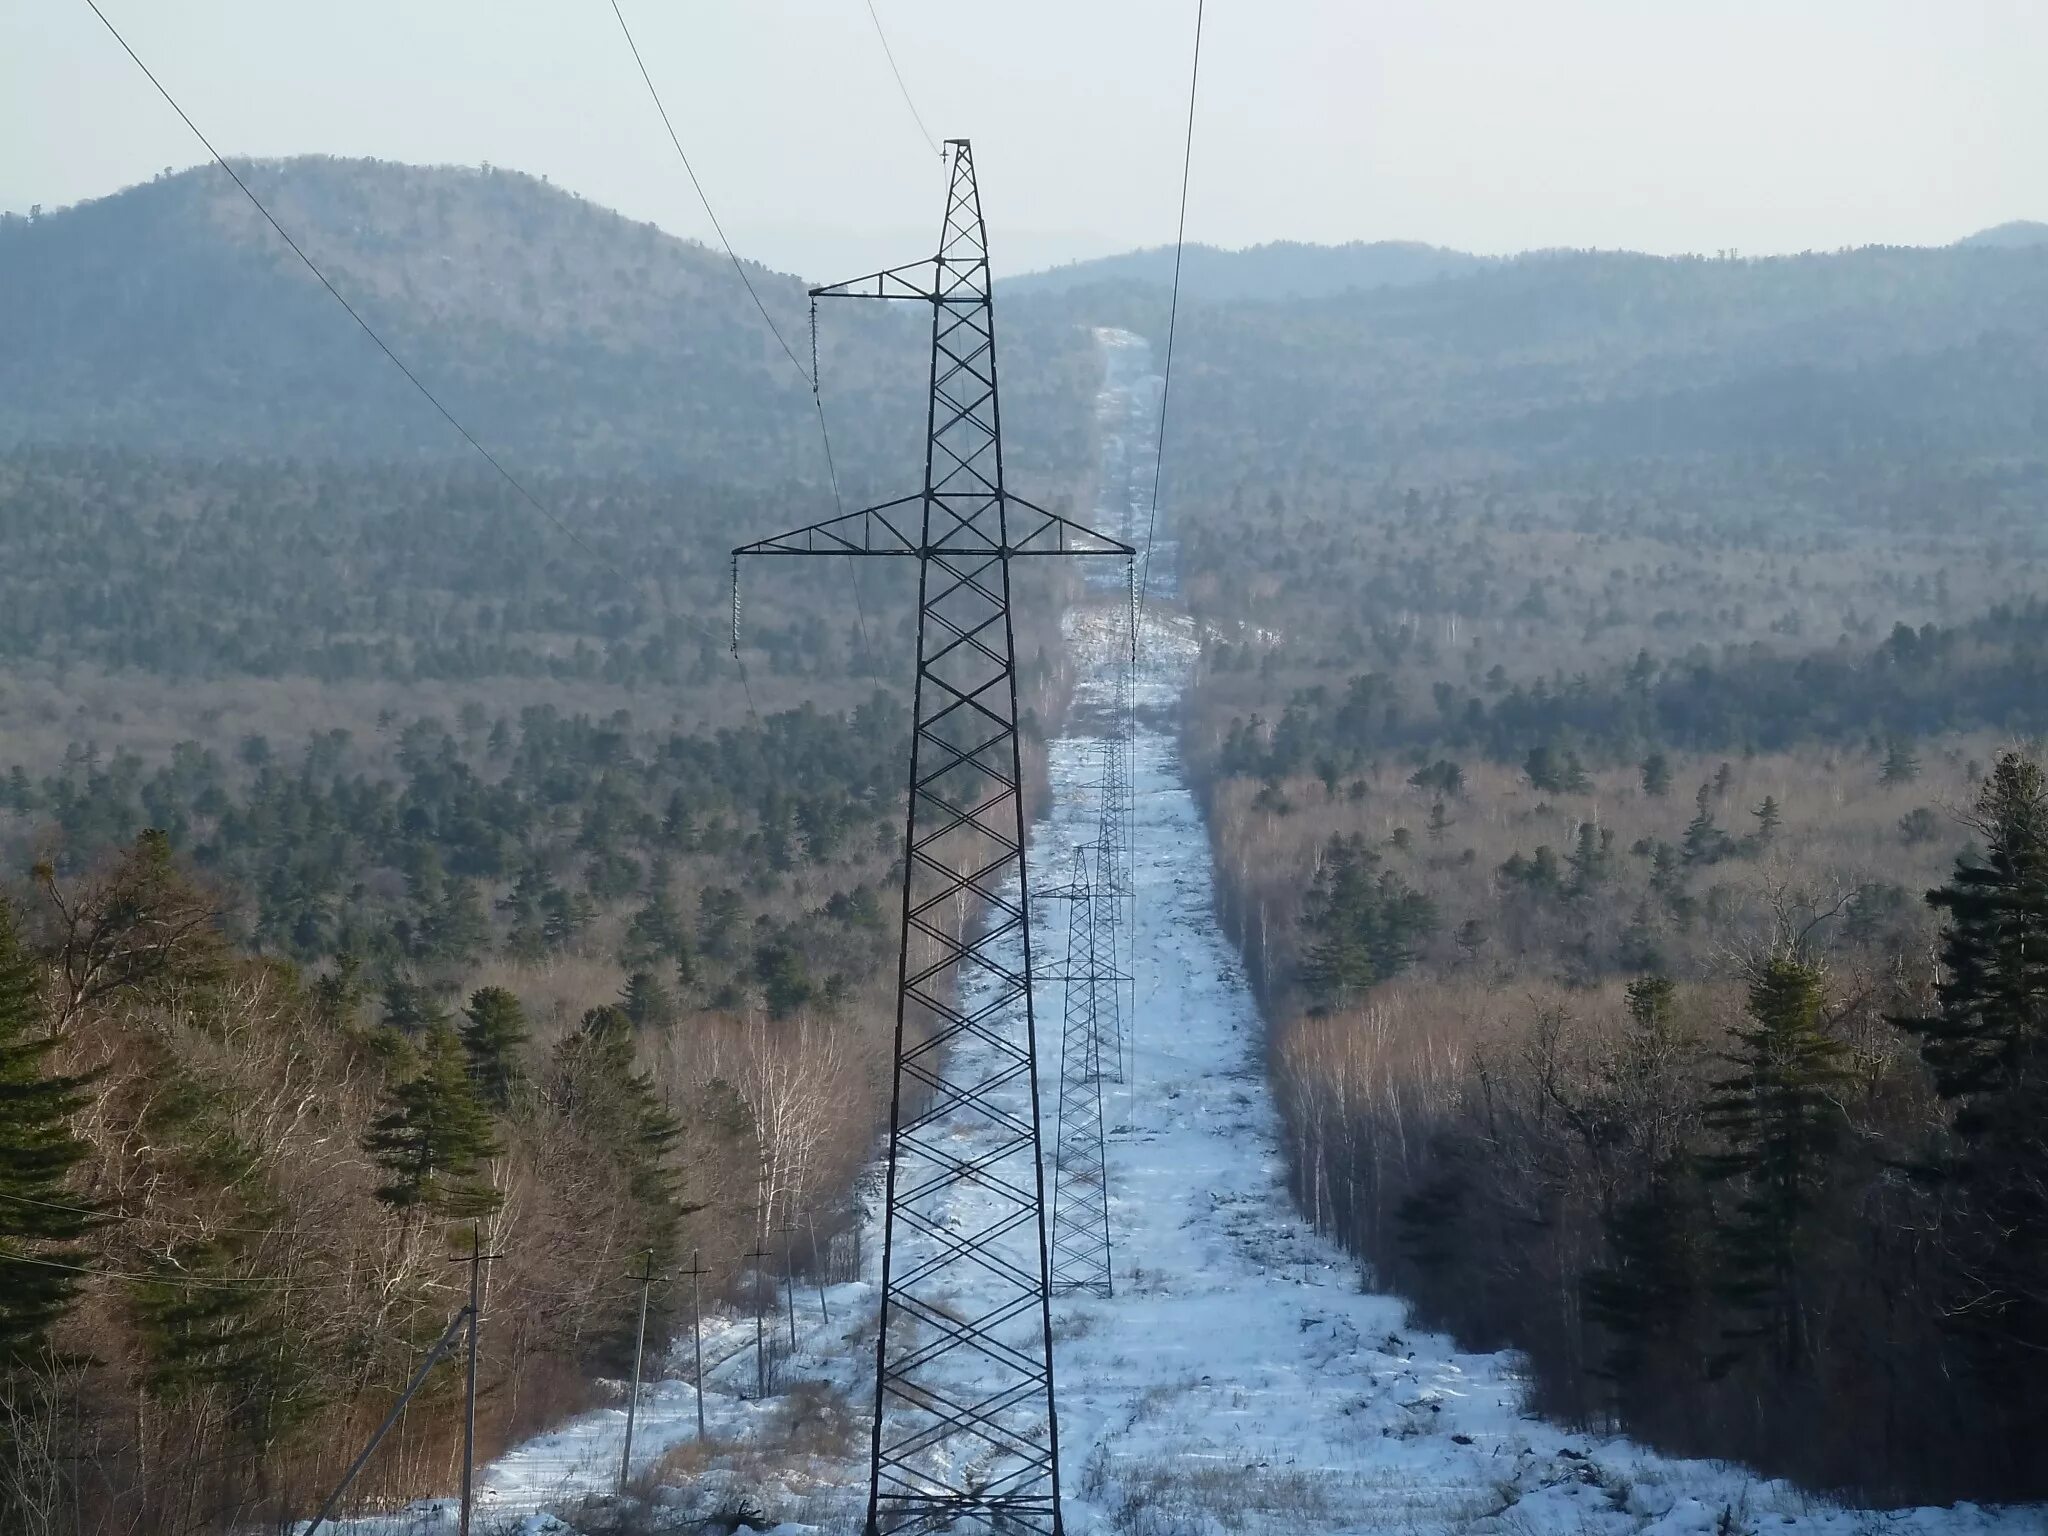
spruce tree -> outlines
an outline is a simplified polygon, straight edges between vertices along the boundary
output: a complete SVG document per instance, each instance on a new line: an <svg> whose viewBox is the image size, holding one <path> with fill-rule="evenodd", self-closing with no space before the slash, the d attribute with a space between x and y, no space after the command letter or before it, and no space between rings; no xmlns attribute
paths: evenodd
<svg viewBox="0 0 2048 1536"><path fill-rule="evenodd" d="M1895 740L1888 744L1886 756L1880 770L1881 782L1890 788L1907 783L1917 778L1920 772L1919 760L1905 743Z"/></svg>
<svg viewBox="0 0 2048 1536"><path fill-rule="evenodd" d="M485 1216L497 1208L502 1198L489 1183L486 1164L500 1151L489 1114L472 1085L462 1044L452 1029L444 1023L434 1025L423 1038L418 1074L387 1089L388 1111L373 1124L362 1145L389 1177L376 1191L378 1198L400 1211L425 1210L457 1220Z"/></svg>
<svg viewBox="0 0 2048 1536"><path fill-rule="evenodd" d="M87 1255L75 1244L93 1225L86 1201L69 1188L68 1176L88 1154L88 1145L71 1132L69 1120L85 1103L90 1078L47 1074L44 1063L57 1041L47 1030L36 962L19 944L11 908L0 898L0 1367L31 1359L77 1288L77 1271L52 1265L83 1266Z"/></svg>
<svg viewBox="0 0 2048 1536"><path fill-rule="evenodd" d="M1980 858L1959 861L1949 884L1928 894L1929 905L1944 915L1943 968L1932 1015L1900 1021L1920 1037L1922 1054L1951 1113L1952 1143L1936 1159L1962 1210L1948 1237L1961 1281L1947 1309L1954 1323L1981 1344L1980 1360L2000 1377L2009 1398L2026 1386L2037 1401L2048 1393L2041 1369L2024 1365L2048 1357L2048 1297L2040 1280L2048 1271L2048 1056L2048 777L2040 763L2009 752L1994 765L1969 820L1984 847Z"/></svg>
<svg viewBox="0 0 2048 1536"><path fill-rule="evenodd" d="M516 995L501 987L478 988L470 997L460 1035L478 1098L491 1109L502 1112L510 1108L526 1077L521 1055L530 1034L522 1007Z"/></svg>
<svg viewBox="0 0 2048 1536"><path fill-rule="evenodd" d="M621 1007L636 1028L646 1030L666 1030L674 1024L677 1014L674 998L655 973L645 970L636 970L630 974L621 994Z"/></svg>
<svg viewBox="0 0 2048 1536"><path fill-rule="evenodd" d="M1703 865L1718 861L1726 852L1728 837L1716 824L1712 808L1713 788L1712 783L1703 783L1696 795L1696 814L1685 830L1681 845L1681 858L1686 865Z"/></svg>
<svg viewBox="0 0 2048 1536"><path fill-rule="evenodd" d="M1748 989L1749 1024L1733 1031L1738 1048L1723 1058L1736 1071L1714 1083L1703 1112L1704 1124L1721 1139L1721 1148L1703 1161L1707 1176L1736 1185L1736 1204L1723 1232L1721 1293L1747 1320L1730 1337L1764 1339L1779 1369L1797 1372L1809 1357L1802 1278L1812 1224L1829 1165L1843 1138L1845 1119L1837 1097L1845 1073L1842 1046L1825 1032L1823 978L1818 969L1784 953L1765 962Z"/></svg>
<svg viewBox="0 0 2048 1536"><path fill-rule="evenodd" d="M1645 757L1640 766L1642 788L1645 795L1654 798L1662 798L1669 794L1672 783L1672 769L1668 758L1664 753L1658 752Z"/></svg>
<svg viewBox="0 0 2048 1536"><path fill-rule="evenodd" d="M664 1107L651 1075L635 1069L633 1025L620 1008L609 1006L587 1011L579 1029L564 1040L555 1053L559 1102L599 1156L609 1161L623 1177L636 1217L630 1230L622 1235L624 1250L635 1255L650 1254L657 1272L675 1263L682 1206L678 1202L679 1181L667 1158L682 1129ZM605 1365L622 1365L631 1355L633 1317L622 1307L602 1342ZM650 1341L666 1337L670 1309L658 1299L649 1320Z"/></svg>
<svg viewBox="0 0 2048 1536"><path fill-rule="evenodd" d="M1782 824L1782 812L1774 797L1769 795L1751 813L1757 822L1757 830L1754 835L1757 848L1768 848L1775 842L1776 836Z"/></svg>

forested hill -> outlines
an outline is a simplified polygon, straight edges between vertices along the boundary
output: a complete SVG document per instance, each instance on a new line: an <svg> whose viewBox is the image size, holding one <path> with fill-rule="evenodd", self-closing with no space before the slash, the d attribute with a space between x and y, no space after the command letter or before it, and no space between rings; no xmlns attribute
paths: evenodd
<svg viewBox="0 0 2048 1536"><path fill-rule="evenodd" d="M518 469L631 471L756 484L825 477L816 427L804 382L762 322L723 252L670 236L518 172L307 157L237 165L284 225L394 349L478 436ZM471 451L374 348L217 168L208 165L38 217L0 217L0 443L77 443L147 452L378 460L451 459ZM822 332L824 377L843 467L857 484L912 462L922 417L923 317L902 306L837 305ZM1025 441L1083 455L1092 363L1085 334L1073 334L1071 368L1034 357L1005 399ZM752 281L794 352L808 364L807 304L800 279L750 267Z"/></svg>
<svg viewBox="0 0 2048 1536"><path fill-rule="evenodd" d="M1183 297L1196 301L1281 300L1324 296L1355 290L1407 285L1470 273L1487 265L1487 259L1447 248L1407 241L1353 242L1332 246L1277 240L1237 251L1194 243L1183 252L1181 279ZM1019 294L1053 293L1105 283L1171 284L1175 264L1173 247L1164 245L1023 274L1002 284L1003 291Z"/></svg>
<svg viewBox="0 0 2048 1536"><path fill-rule="evenodd" d="M2008 225L1944 249L1878 248L1747 261L1556 250L1500 260L1405 244L1189 250L1180 311L1169 500L1214 483L1365 475L1417 483L1522 467L1651 459L1816 465L2033 460L2048 426L2048 247ZM822 479L824 462L802 379L762 324L723 253L674 238L519 173L309 158L251 164L251 181L357 306L485 443L528 472L673 475L756 487ZM85 444L134 452L387 461L465 456L469 450L350 323L219 172L203 167L35 219L0 217L0 444ZM1011 465L1027 494L1058 494L1088 462L1098 368L1088 328L1114 324L1164 342L1172 252L1157 248L1003 283L1004 418ZM923 421L924 315L913 306L833 305L822 328L825 395L849 495L906 490ZM762 300L806 363L809 340L801 280L752 268Z"/></svg>

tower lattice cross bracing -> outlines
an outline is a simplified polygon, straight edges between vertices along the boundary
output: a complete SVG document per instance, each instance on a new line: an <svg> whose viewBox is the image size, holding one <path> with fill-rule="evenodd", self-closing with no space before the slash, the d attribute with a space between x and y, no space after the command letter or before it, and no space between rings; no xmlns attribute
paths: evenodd
<svg viewBox="0 0 2048 1536"><path fill-rule="evenodd" d="M995 332L986 237L970 144L953 139L945 215L935 256L813 291L814 298L861 297L929 304L932 324L925 477L921 491L735 550L735 627L740 556L797 554L911 558L918 562L917 649L904 854L903 905L867 1531L873 1536L979 1525L1007 1532L1062 1533L1050 1332L1047 1200L1043 1173L1011 576L1014 558L1060 554L1132 555L1133 550L1009 492L1004 479Z"/></svg>

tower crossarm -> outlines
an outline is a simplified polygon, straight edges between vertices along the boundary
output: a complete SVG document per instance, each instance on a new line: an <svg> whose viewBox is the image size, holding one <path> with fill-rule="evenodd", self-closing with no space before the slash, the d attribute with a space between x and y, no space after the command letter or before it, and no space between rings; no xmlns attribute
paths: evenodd
<svg viewBox="0 0 2048 1536"><path fill-rule="evenodd" d="M1010 493L1003 498L1018 516L1015 527L1006 529L1010 542L1006 547L980 533L981 519L964 520L927 544L924 537L926 496L915 494L800 527L734 549L734 556L844 554L860 556L964 557L969 556L1098 555L1131 558L1136 551L1129 545Z"/></svg>

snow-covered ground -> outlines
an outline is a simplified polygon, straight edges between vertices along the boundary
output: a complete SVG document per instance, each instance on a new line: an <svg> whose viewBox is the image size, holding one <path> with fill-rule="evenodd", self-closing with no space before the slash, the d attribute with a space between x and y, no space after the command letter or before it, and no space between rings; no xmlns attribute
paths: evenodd
<svg viewBox="0 0 2048 1536"><path fill-rule="evenodd" d="M1720 1464L1664 1458L1623 1440L1574 1433L1526 1414L1521 1371L1513 1354L1462 1354L1448 1338L1409 1329L1401 1301L1362 1289L1359 1267L1313 1234L1295 1212L1283 1183L1275 1113L1262 1073L1261 1025L1237 956L1215 922L1209 842L1179 764L1172 718L1195 646L1183 623L1152 611L1135 700L1140 722L1131 750L1136 907L1133 1071L1106 1104L1115 1297L1055 1300L1054 1345L1066 1530L1132 1536L1335 1533L1467 1536L2036 1536L2048 1528L2041 1509L1854 1512ZM873 1273L862 1282L798 1296L796 1352L778 1370L783 1392L756 1399L752 1317L719 1316L706 1327L708 1444L653 1502L699 1512L745 1494L795 1533L856 1533L864 1507L875 1301ZM623 1411L590 1413L516 1450L481 1473L479 1533L562 1531L582 1496L610 1494L622 1446ZM1094 743L1085 733L1103 699L1120 612L1113 601L1069 616L1068 635L1083 670L1072 735L1051 744L1051 810L1034 832L1030 866L1038 886L1063 879L1074 846L1095 836ZM695 1435L696 1396L684 1373L688 1340L663 1379L646 1388L635 1433L636 1472ZM352 1536L410 1536L454 1529L446 1502L344 1527ZM1048 984L1038 996L1043 1102L1057 1103L1059 988ZM1123 441L1105 478L1103 501L1149 496L1149 477L1135 472L1150 443ZM1125 343L1108 341L1115 390L1151 389ZM1036 920L1041 955L1063 939L1063 915L1046 904ZM1148 431L1146 412L1107 403L1100 419Z"/></svg>

